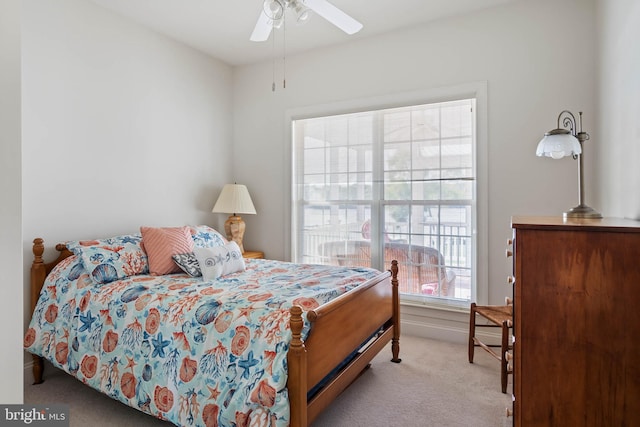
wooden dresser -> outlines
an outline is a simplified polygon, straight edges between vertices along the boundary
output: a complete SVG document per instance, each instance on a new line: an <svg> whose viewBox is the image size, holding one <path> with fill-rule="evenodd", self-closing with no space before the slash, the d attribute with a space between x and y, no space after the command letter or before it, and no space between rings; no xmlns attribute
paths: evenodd
<svg viewBox="0 0 640 427"><path fill-rule="evenodd" d="M514 401L513 413L515 426L583 426L587 427L640 426L640 221L607 218L598 220L565 220L561 217L513 217L514 315L513 385Z"/></svg>

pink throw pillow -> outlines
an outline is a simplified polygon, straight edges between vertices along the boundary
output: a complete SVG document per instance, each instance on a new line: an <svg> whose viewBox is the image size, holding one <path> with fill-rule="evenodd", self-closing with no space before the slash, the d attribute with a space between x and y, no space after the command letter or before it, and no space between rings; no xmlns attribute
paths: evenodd
<svg viewBox="0 0 640 427"><path fill-rule="evenodd" d="M172 258L173 255L182 253L193 252L194 244L190 227L186 226L182 227L166 227L162 228L148 227L141 226L140 229L142 236L143 247L147 254L150 274L155 275L161 275L173 273L181 271Z"/></svg>

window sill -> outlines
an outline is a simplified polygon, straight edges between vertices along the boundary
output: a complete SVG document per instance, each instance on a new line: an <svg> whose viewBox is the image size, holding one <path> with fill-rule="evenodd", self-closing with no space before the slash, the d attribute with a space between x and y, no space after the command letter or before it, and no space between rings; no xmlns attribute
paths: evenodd
<svg viewBox="0 0 640 427"><path fill-rule="evenodd" d="M421 299L403 298L401 295L400 300L400 305L403 306L420 308L453 312L460 313L469 313L470 309L470 302L460 301L452 302L454 301L443 302L433 299L431 300Z"/></svg>

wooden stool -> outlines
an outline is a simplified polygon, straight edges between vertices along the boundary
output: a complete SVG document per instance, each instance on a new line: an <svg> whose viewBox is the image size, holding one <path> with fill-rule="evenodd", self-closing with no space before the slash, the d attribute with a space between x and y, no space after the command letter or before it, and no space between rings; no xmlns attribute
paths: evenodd
<svg viewBox="0 0 640 427"><path fill-rule="evenodd" d="M513 308L507 299L507 305L503 306L477 306L475 302L471 304L468 351L469 363L473 363L474 351L476 345L484 349L501 363L501 380L502 392L506 393L508 375L511 371L506 354L510 347L510 330L513 325ZM501 344L486 344L479 340L475 335L475 331L476 327L500 327L502 330L502 335ZM476 313L488 320L491 324L476 324ZM491 347L500 347L501 354L497 354Z"/></svg>

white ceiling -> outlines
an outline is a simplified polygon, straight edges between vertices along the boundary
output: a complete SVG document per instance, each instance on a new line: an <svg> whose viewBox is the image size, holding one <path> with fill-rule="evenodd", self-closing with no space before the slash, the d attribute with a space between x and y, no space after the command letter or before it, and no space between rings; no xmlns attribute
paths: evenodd
<svg viewBox="0 0 640 427"><path fill-rule="evenodd" d="M262 8L263 0L88 0L213 56L231 65L241 65L270 59L273 53L273 35L265 42L251 42L249 38ZM301 27L291 23L286 26L286 54L290 55L312 49L346 42L350 40L367 37L445 17L491 7L517 0L329 0L336 6L362 23L364 27L359 33L349 36L317 15ZM276 55L283 55L283 29L275 31Z"/></svg>

